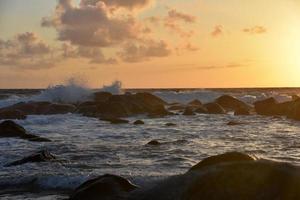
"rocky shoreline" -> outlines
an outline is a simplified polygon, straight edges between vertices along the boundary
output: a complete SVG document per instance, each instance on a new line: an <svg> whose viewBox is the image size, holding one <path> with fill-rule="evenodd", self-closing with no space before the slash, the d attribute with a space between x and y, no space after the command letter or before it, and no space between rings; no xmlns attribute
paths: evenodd
<svg viewBox="0 0 300 200"><path fill-rule="evenodd" d="M84 183L73 191L70 195L70 200L95 199L145 200L156 199L166 200L171 199L185 200L210 199L300 199L300 194L298 190L300 186L299 171L298 167L283 163L256 158L250 155L236 152L230 152L223 154L206 158L193 167L187 172L167 179L157 183L151 188L144 188L133 184L125 178L110 174L99 176ZM123 118L142 115L151 118L158 118L173 115L182 115L189 117L200 114L219 114L223 115L234 113L234 115L244 115L283 116L295 120L300 120L300 98L295 96L292 101L280 103L273 98L269 98L250 105L231 96L224 95L209 103L203 103L197 99L186 104L166 102L150 93L144 93L115 95L105 92L96 92L92 101L72 104L45 102L28 102L20 103L0 109L0 120L5 120L0 123L0 137L13 137L38 142L52 142L48 139L40 137L29 132L12 120L26 119L27 115L46 115L76 113L108 122L112 124L118 124L129 123L133 126L142 126L146 123L141 120L131 121ZM22 159L5 164L5 167L13 167L31 162L54 162L58 156L51 155L46 149L27 156ZM152 140L144 145L157 146L165 144L157 140ZM233 126L246 124L248 122L229 121L227 125ZM169 122L164 126L176 127L176 123Z"/></svg>

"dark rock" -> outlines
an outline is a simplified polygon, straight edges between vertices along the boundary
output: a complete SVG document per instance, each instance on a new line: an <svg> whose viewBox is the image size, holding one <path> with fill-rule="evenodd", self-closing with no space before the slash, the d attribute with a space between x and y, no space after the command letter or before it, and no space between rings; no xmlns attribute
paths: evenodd
<svg viewBox="0 0 300 200"><path fill-rule="evenodd" d="M208 103L203 106L208 110L206 111L210 114L225 114L226 112L222 106L221 106L217 103Z"/></svg>
<svg viewBox="0 0 300 200"><path fill-rule="evenodd" d="M242 125L246 123L235 121L231 121L227 123L227 125L232 126L238 125Z"/></svg>
<svg viewBox="0 0 300 200"><path fill-rule="evenodd" d="M107 92L98 92L94 93L94 101L97 102L104 102L108 101L108 100L112 95L111 93Z"/></svg>
<svg viewBox="0 0 300 200"><path fill-rule="evenodd" d="M195 109L194 113L195 111L195 113L204 114L208 113L208 111L204 106L200 106L196 109Z"/></svg>
<svg viewBox="0 0 300 200"><path fill-rule="evenodd" d="M234 115L250 115L250 110L249 109L241 108L237 108L239 109L235 110Z"/></svg>
<svg viewBox="0 0 300 200"><path fill-rule="evenodd" d="M292 104L290 104L289 109L287 115L287 117L295 120L300 120L300 99L297 100L292 102L294 103Z"/></svg>
<svg viewBox="0 0 300 200"><path fill-rule="evenodd" d="M47 142L51 141L51 140L34 135L27 133L25 129L21 126L10 120L7 120L0 123L0 138L3 137L16 137L29 140L32 141Z"/></svg>
<svg viewBox="0 0 300 200"><path fill-rule="evenodd" d="M132 124L137 125L141 125L146 124L141 120L137 120Z"/></svg>
<svg viewBox="0 0 300 200"><path fill-rule="evenodd" d="M146 144L148 145L152 145L155 146L163 144L156 140L151 140L151 141Z"/></svg>
<svg viewBox="0 0 300 200"><path fill-rule="evenodd" d="M22 119L26 119L27 116L22 111L16 110L0 110L0 120L5 119L17 119L21 120Z"/></svg>
<svg viewBox="0 0 300 200"><path fill-rule="evenodd" d="M73 112L77 109L76 108L74 105L68 104L64 104L45 102L25 102L27 103L22 102L20 103L18 103L11 106L0 109L0 111L15 111L17 110L22 112L26 115L39 115L58 114L64 114L68 113Z"/></svg>
<svg viewBox="0 0 300 200"><path fill-rule="evenodd" d="M188 103L188 105L195 106L202 106L202 102L200 100L196 99Z"/></svg>
<svg viewBox="0 0 300 200"><path fill-rule="evenodd" d="M196 172L189 174L192 176L194 181L188 186L186 186L188 189L184 191L181 199L190 200L197 200L201 199L210 200L217 200L221 199L232 200L272 200L276 199L287 200L293 200L300 199L300 177L299 168L287 164L268 161L256 161L254 162L241 162L229 163L225 165L219 165L201 172Z"/></svg>
<svg viewBox="0 0 300 200"><path fill-rule="evenodd" d="M164 125L169 126L176 126L176 124L174 123L167 123Z"/></svg>
<svg viewBox="0 0 300 200"><path fill-rule="evenodd" d="M138 188L137 186L133 184L128 180L122 177L114 175L106 174L107 175L100 176L96 178L89 180L85 182L77 188L75 190L71 196L70 195L70 200L97 200L101 199L106 200L118 200L122 199L126 197L128 193Z"/></svg>
<svg viewBox="0 0 300 200"><path fill-rule="evenodd" d="M173 114L172 113L166 110L164 106L162 105L160 106L155 107L157 108L153 108L153 110L149 111L149 116L152 117L163 117L169 115Z"/></svg>
<svg viewBox="0 0 300 200"><path fill-rule="evenodd" d="M251 107L247 104L241 101L236 98L229 95L223 95L216 99L215 102L217 103L225 109L225 110L230 111L234 111L238 109L244 109L249 110Z"/></svg>
<svg viewBox="0 0 300 200"><path fill-rule="evenodd" d="M40 162L44 162L54 160L56 159L56 157L50 153L50 152L46 150L42 150L29 156L17 161L15 161L4 166L7 167L8 167L20 165L27 163Z"/></svg>
<svg viewBox="0 0 300 200"><path fill-rule="evenodd" d="M100 120L105 121L107 121L111 123L112 124L125 124L130 122L127 120L116 118L100 118Z"/></svg>
<svg viewBox="0 0 300 200"><path fill-rule="evenodd" d="M293 101L299 100L300 98L299 96L294 94L295 95L291 95Z"/></svg>
<svg viewBox="0 0 300 200"><path fill-rule="evenodd" d="M218 164L232 162L252 161L258 160L256 158L247 154L242 153L238 152L229 152L223 154L209 157L204 159L190 169L189 171L194 170L199 170L206 167Z"/></svg>
<svg viewBox="0 0 300 200"><path fill-rule="evenodd" d="M168 110L175 111L179 111L184 110L186 106L182 105L173 105L169 107Z"/></svg>
<svg viewBox="0 0 300 200"><path fill-rule="evenodd" d="M183 115L190 116L195 115L195 112L192 110L194 109L192 109L188 107L184 110Z"/></svg>
<svg viewBox="0 0 300 200"><path fill-rule="evenodd" d="M276 109L276 107L278 103L275 98L271 97L272 98L264 99L266 100L256 101L254 104L256 113L262 115L275 115L277 114Z"/></svg>

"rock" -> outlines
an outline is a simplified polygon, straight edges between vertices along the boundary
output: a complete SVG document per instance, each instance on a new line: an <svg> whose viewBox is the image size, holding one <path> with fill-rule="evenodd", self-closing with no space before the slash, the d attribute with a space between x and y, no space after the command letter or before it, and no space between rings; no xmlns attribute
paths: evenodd
<svg viewBox="0 0 300 200"><path fill-rule="evenodd" d="M246 123L235 121L231 121L227 123L227 125L232 126L245 124Z"/></svg>
<svg viewBox="0 0 300 200"><path fill-rule="evenodd" d="M196 99L188 103L188 105L193 106L202 106L202 102L200 100Z"/></svg>
<svg viewBox="0 0 300 200"><path fill-rule="evenodd" d="M229 95L223 95L221 96L214 101L217 103L225 109L225 110L230 111L234 111L238 109L242 109L249 110L251 107L247 104L241 101L236 98Z"/></svg>
<svg viewBox="0 0 300 200"><path fill-rule="evenodd" d="M223 163L234 162L240 162L253 161L257 160L256 158L247 154L242 153L238 152L228 152L223 154L209 157L204 159L197 164L192 167L189 171L196 170L200 170L203 168L214 165Z"/></svg>
<svg viewBox="0 0 300 200"><path fill-rule="evenodd" d="M163 144L156 140L151 140L151 141L147 143L147 145L151 145L156 146Z"/></svg>
<svg viewBox="0 0 300 200"><path fill-rule="evenodd" d="M239 108L235 110L234 115L250 115L250 113L249 109L241 108Z"/></svg>
<svg viewBox="0 0 300 200"><path fill-rule="evenodd" d="M300 120L300 99L297 100L292 102L294 103L291 105L290 106L287 115L288 118L296 120Z"/></svg>
<svg viewBox="0 0 300 200"><path fill-rule="evenodd" d="M10 120L7 120L0 123L0 138L3 137L16 137L29 140L32 141L36 141L47 142L51 141L51 140L44 138L31 134L27 133L25 129L21 126Z"/></svg>
<svg viewBox="0 0 300 200"><path fill-rule="evenodd" d="M107 175L100 176L96 178L89 180L80 185L79 187L74 190L73 194L71 194L70 199L71 200L97 200L101 199L106 200L120 200L126 197L128 193L138 188L139 187L133 184L128 180L122 177L114 175L106 174Z"/></svg>
<svg viewBox="0 0 300 200"><path fill-rule="evenodd" d="M174 123L166 123L165 126L176 126L176 124Z"/></svg>
<svg viewBox="0 0 300 200"><path fill-rule="evenodd" d="M94 101L97 102L104 102L108 101L108 100L112 95L111 93L107 92L95 92L94 95Z"/></svg>
<svg viewBox="0 0 300 200"><path fill-rule="evenodd" d="M172 113L166 110L164 106L162 105L160 106L155 107L157 108L153 108L153 110L149 112L149 116L152 117L163 117L169 115L173 114Z"/></svg>
<svg viewBox="0 0 300 200"><path fill-rule="evenodd" d="M208 113L208 110L203 106L199 106L195 111L195 113L204 114Z"/></svg>
<svg viewBox="0 0 300 200"><path fill-rule="evenodd" d="M22 112L26 115L40 115L59 114L64 114L68 113L73 112L77 109L76 108L74 105L68 104L64 104L45 102L25 102L27 103L22 102L20 103L18 103L11 106L0 109L0 111L15 111L17 110Z"/></svg>
<svg viewBox="0 0 300 200"><path fill-rule="evenodd" d="M208 103L203 106L208 110L206 111L210 114L225 114L226 112L222 106L221 106L217 103Z"/></svg>
<svg viewBox="0 0 300 200"><path fill-rule="evenodd" d="M141 125L146 124L141 120L137 120L132 124L137 125Z"/></svg>
<svg viewBox="0 0 300 200"><path fill-rule="evenodd" d="M276 107L278 103L275 98L271 97L272 98L264 99L266 100L256 101L254 104L256 113L262 115L275 115L277 114L276 109Z"/></svg>
<svg viewBox="0 0 300 200"><path fill-rule="evenodd" d="M175 111L180 111L185 109L185 106L183 105L173 105L169 107L168 110Z"/></svg>
<svg viewBox="0 0 300 200"><path fill-rule="evenodd" d="M194 109L192 109L188 107L184 110L183 115L190 116L195 115L195 112L192 110Z"/></svg>
<svg viewBox="0 0 300 200"><path fill-rule="evenodd" d="M17 161L15 161L4 166L7 167L8 167L20 165L27 163L38 162L44 162L54 160L56 159L56 157L50 153L50 152L46 150L42 150L29 156Z"/></svg>
<svg viewBox="0 0 300 200"><path fill-rule="evenodd" d="M111 123L112 124L125 124L130 122L127 120L116 118L100 118L100 120L105 121L107 121Z"/></svg>
<svg viewBox="0 0 300 200"><path fill-rule="evenodd" d="M300 199L300 177L299 168L287 164L268 161L262 161L246 162L239 162L229 163L225 165L218 165L214 167L210 167L206 170L197 172L190 173L186 178L191 177L185 181L190 184L185 185L187 189L183 191L183 195L178 199L191 200L197 200L201 199L208 200L217 200L221 199L238 200L271 200L278 199L285 200Z"/></svg>
<svg viewBox="0 0 300 200"><path fill-rule="evenodd" d="M18 120L26 119L27 117L22 111L16 110L3 110L1 111L0 109L0 120L5 119L20 119Z"/></svg>
<svg viewBox="0 0 300 200"><path fill-rule="evenodd" d="M292 94L294 95L291 95L293 101L295 101L299 99L300 99L300 97L298 95Z"/></svg>

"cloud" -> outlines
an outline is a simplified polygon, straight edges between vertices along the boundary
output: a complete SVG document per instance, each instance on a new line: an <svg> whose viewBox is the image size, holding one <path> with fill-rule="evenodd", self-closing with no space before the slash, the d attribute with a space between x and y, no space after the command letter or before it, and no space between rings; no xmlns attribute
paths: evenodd
<svg viewBox="0 0 300 200"><path fill-rule="evenodd" d="M250 34L262 34L267 32L267 29L265 27L261 26L256 26L252 27L243 29L243 32Z"/></svg>
<svg viewBox="0 0 300 200"><path fill-rule="evenodd" d="M42 40L34 33L30 32L21 33L16 35L13 39L6 40L0 40L0 64L8 66L12 66L16 67L34 69L39 69L53 67L58 60L55 56L55 54L48 44L47 44Z"/></svg>
<svg viewBox="0 0 300 200"><path fill-rule="evenodd" d="M215 26L213 31L211 33L212 38L213 37L217 37L222 35L224 31L223 30L223 26L222 25L219 25Z"/></svg>
<svg viewBox="0 0 300 200"><path fill-rule="evenodd" d="M165 27L179 35L181 37L186 38L190 37L195 33L191 30L187 30L184 28L183 28L181 23L185 23L192 24L196 22L196 17L192 15L186 14L178 11L174 9L170 9L172 10L169 10L167 15L168 16L164 17L164 25Z"/></svg>
<svg viewBox="0 0 300 200"><path fill-rule="evenodd" d="M54 16L42 19L42 26L53 27L58 31L58 40L66 42L67 41L74 45L101 47L108 47L116 45L124 41L124 40L137 39L142 32L141 26L137 22L132 16L121 16L123 17L116 16L110 12L110 8L102 1L82 1L78 7L73 5L71 0L60 0L57 6ZM117 0L112 2L118 2Z"/></svg>
<svg viewBox="0 0 300 200"><path fill-rule="evenodd" d="M196 21L196 17L192 15L183 13L178 11L174 9L172 9L168 11L168 19L171 20L175 21L179 20L183 21L187 23L195 23Z"/></svg>
<svg viewBox="0 0 300 200"><path fill-rule="evenodd" d="M197 67L198 70L208 70L219 69L234 68L244 67L248 65L247 64L237 63L230 63L232 64L223 65L219 65L203 66Z"/></svg>
<svg viewBox="0 0 300 200"><path fill-rule="evenodd" d="M146 41L145 40L143 44L139 44L129 43L125 44L122 51L119 54L123 61L128 62L138 62L147 60L150 58L160 57L164 57L170 55L171 51L168 47L167 43L161 40L162 41Z"/></svg>
<svg viewBox="0 0 300 200"><path fill-rule="evenodd" d="M81 3L81 5L88 6L86 5L90 5L94 6L101 1L102 2L109 6L118 7L118 8L121 7L129 9L138 9L143 8L147 6L153 2L153 0L82 0Z"/></svg>

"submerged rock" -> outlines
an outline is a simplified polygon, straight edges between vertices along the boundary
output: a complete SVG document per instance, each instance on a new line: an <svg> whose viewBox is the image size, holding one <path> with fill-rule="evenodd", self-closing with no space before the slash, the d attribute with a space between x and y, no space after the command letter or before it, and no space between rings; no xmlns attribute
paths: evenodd
<svg viewBox="0 0 300 200"><path fill-rule="evenodd" d="M152 140L146 144L148 145L152 145L155 146L163 144L157 140Z"/></svg>
<svg viewBox="0 0 300 200"><path fill-rule="evenodd" d="M166 122L165 126L176 126L176 124L174 123L169 123L171 122L167 123Z"/></svg>
<svg viewBox="0 0 300 200"><path fill-rule="evenodd" d="M129 123L129 121L124 119L117 118L113 118L111 117L109 118L100 118L100 120L105 121L107 121L111 123L112 124L124 124Z"/></svg>
<svg viewBox="0 0 300 200"><path fill-rule="evenodd" d="M208 103L203 106L207 109L207 113L212 114L225 114L226 112L224 108L220 105L217 103Z"/></svg>
<svg viewBox="0 0 300 200"><path fill-rule="evenodd" d="M50 142L51 140L44 138L31 134L27 133L27 131L21 126L10 120L7 120L0 123L0 138L3 137L16 137L29 140L31 141Z"/></svg>
<svg viewBox="0 0 300 200"><path fill-rule="evenodd" d="M89 180L80 185L79 187L75 189L73 193L70 197L69 200L97 200L101 199L106 200L118 200L125 199L128 193L138 188L139 187L133 184L128 180L122 177L114 175L106 174L107 175L100 176L96 178Z"/></svg>
<svg viewBox="0 0 300 200"><path fill-rule="evenodd" d="M132 124L137 125L141 125L145 124L144 121L140 120L137 120Z"/></svg>
<svg viewBox="0 0 300 200"><path fill-rule="evenodd" d="M190 116L195 115L195 113L192 108L191 108L188 107L184 110L183 115Z"/></svg>
<svg viewBox="0 0 300 200"><path fill-rule="evenodd" d="M26 119L27 117L25 113L21 111L17 110L0 110L0 120L5 119L20 119L18 120Z"/></svg>
<svg viewBox="0 0 300 200"><path fill-rule="evenodd" d="M246 123L243 122L235 121L231 121L227 123L227 125L232 126L238 125L242 125Z"/></svg>
<svg viewBox="0 0 300 200"><path fill-rule="evenodd" d="M27 163L38 162L44 162L54 160L57 158L47 150L43 150L29 156L17 161L15 161L4 166L7 167L8 167L20 165Z"/></svg>

